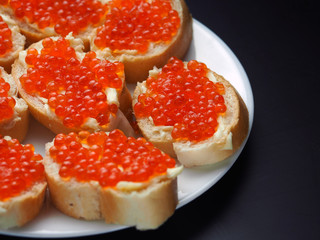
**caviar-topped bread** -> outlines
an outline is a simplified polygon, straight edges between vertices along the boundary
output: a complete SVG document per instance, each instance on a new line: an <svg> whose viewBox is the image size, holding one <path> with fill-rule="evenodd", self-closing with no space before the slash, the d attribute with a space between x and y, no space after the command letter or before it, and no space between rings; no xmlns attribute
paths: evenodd
<svg viewBox="0 0 320 240"><path fill-rule="evenodd" d="M106 58L116 59L124 63L127 82L135 83L146 79L148 75L148 71L154 67L152 66L162 67L171 56L182 58L188 50L192 37L192 19L184 0L111 0L107 3L110 9L105 18L104 24L94 30L91 36L90 45L92 50L102 53Z"/></svg>
<svg viewBox="0 0 320 240"><path fill-rule="evenodd" d="M29 117L28 106L24 100L17 97L18 92L17 87L11 75L7 74L7 72L0 66L0 135L6 136L10 136L16 138L20 141L24 139L28 130Z"/></svg>
<svg viewBox="0 0 320 240"><path fill-rule="evenodd" d="M160 149L174 157L177 157L178 161L186 167L191 167L195 166L215 163L225 159L233 154L240 146L245 139L248 133L248 112L246 106L241 97L231 84L220 75L208 69L206 65L195 60L184 62L176 58L171 58L167 64L161 69L153 69L146 81L138 84L134 92L133 99L133 106L138 125L141 130L144 137Z"/></svg>
<svg viewBox="0 0 320 240"><path fill-rule="evenodd" d="M18 56L19 52L24 49L25 41L25 37L21 34L17 25L16 22L7 15L1 13L1 10L0 12L0 66L4 68L7 72L11 73L11 66L14 61Z"/></svg>
<svg viewBox="0 0 320 240"><path fill-rule="evenodd" d="M24 225L36 217L40 211L44 201L46 186L47 186L44 173L44 168L42 162L42 156L35 153L33 145L29 144L21 145L18 140L0 136L0 228L5 229Z"/></svg>
<svg viewBox="0 0 320 240"><path fill-rule="evenodd" d="M26 35L29 42L35 42L47 37L60 35L65 36L72 32L74 36L79 37L88 45L88 40L87 36L90 31L101 23L106 13L108 8L105 0L101 1L95 0L66 0L62 1L50 0L10 0L6 1L2 1L2 10L13 17L18 23L22 33Z"/></svg>
<svg viewBox="0 0 320 240"><path fill-rule="evenodd" d="M173 214L178 203L177 192L177 175L183 170L183 166L178 166L173 158L157 149L143 138L126 137L120 130L114 130L109 133L103 132L91 133L84 131L78 133L58 134L52 142L46 144L46 155L44 159L45 170L52 202L62 212L70 216L87 220L104 219L107 223L134 226L139 229L153 229L158 227Z"/></svg>
<svg viewBox="0 0 320 240"><path fill-rule="evenodd" d="M107 131L117 128L121 128L126 134L132 134L132 129L130 124L120 109L120 101L128 108L131 97L125 86L123 64L119 62L111 62L100 58L93 52L82 52L83 47L82 40L69 35L66 37L55 37L47 38L31 45L27 50L20 52L19 57L14 63L12 73L13 77L17 84L20 95L25 99L29 106L29 110L36 119L55 133L65 133L73 131L87 130L92 132L100 130ZM125 112L129 110L121 108Z"/></svg>

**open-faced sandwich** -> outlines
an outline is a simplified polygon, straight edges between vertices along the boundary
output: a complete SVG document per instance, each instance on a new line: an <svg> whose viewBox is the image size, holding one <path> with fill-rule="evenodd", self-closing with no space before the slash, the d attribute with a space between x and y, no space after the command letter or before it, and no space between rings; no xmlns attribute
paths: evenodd
<svg viewBox="0 0 320 240"><path fill-rule="evenodd" d="M56 37L46 38L30 46L27 50L20 52L19 57L14 63L12 71L12 76L17 84L20 95L28 103L30 111L35 118L44 125L56 133L65 133L73 131L87 130L92 132L101 130L108 131L116 128L120 128L127 134L133 134L131 126L124 113L130 112L129 107L131 107L131 96L125 86L123 64L119 62L113 62L100 58L93 52L82 52L83 47L82 40L74 38L69 35L65 38L61 37Z"/></svg>
<svg viewBox="0 0 320 240"><path fill-rule="evenodd" d="M184 0L111 0L108 2L109 10L105 17L104 24L94 30L90 37L90 42L91 50L102 53L103 56L109 59L114 59L123 62L125 67L126 81L132 83L141 82L148 76L148 72L153 66L162 67L172 55L182 59L188 49L192 38L192 19Z"/></svg>
<svg viewBox="0 0 320 240"><path fill-rule="evenodd" d="M186 63L174 57L161 69L154 68L151 72L146 81L138 84L134 92L133 99L133 106L138 125L142 132L143 136L157 147L172 156L177 158L180 163L187 167L214 163L225 159L233 154L241 145L246 138L248 131L248 111L241 97L231 84L221 76L207 68L205 64L193 60Z"/></svg>
<svg viewBox="0 0 320 240"><path fill-rule="evenodd" d="M183 170L183 166L178 166L173 158L157 149L143 138L126 137L120 130L114 130L110 133L102 132L91 133L83 131L78 133L58 134L53 141L46 145L46 155L44 159L45 171L51 198L54 205L61 211L70 216L87 220L104 219L107 223L134 226L139 229L153 229L158 227L173 214L178 203L177 190L177 175Z"/></svg>
<svg viewBox="0 0 320 240"><path fill-rule="evenodd" d="M72 32L73 36L80 38L83 40L87 48L89 43L88 38L89 33L93 30L93 28L101 24L103 20L108 8L104 1L92 0L67 0L63 1L49 0L9 0L0 2L0 10L11 16L17 23L22 32L27 38L29 44L48 37L60 35L65 37Z"/></svg>
<svg viewBox="0 0 320 240"><path fill-rule="evenodd" d="M7 136L5 137L0 136L0 228L5 229L24 225L36 217L42 208L44 202L46 186L47 186L45 178L44 169L42 162L42 156L35 153L33 145L29 144L22 145L17 139L13 139Z"/></svg>

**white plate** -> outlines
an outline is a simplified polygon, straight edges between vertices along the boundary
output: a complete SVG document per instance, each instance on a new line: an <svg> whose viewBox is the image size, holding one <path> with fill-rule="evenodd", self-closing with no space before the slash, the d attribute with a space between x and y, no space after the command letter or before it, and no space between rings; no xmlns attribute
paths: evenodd
<svg viewBox="0 0 320 240"><path fill-rule="evenodd" d="M245 71L236 57L224 42L216 35L206 27L194 19L193 28L194 26L194 34L190 49L185 59L190 60L194 59L206 63L208 67L222 75L232 83L238 91L247 105L249 111L250 131L252 126L254 109L253 97L251 87ZM112 225L108 225L101 221L90 221L78 220L65 216L50 205L49 201L47 201L39 216L30 223L23 227L9 230L0 230L0 234L29 237L42 238L76 237L111 232L125 228L124 226ZM179 208L193 200L203 193L216 183L229 169L237 159L245 144L244 142L240 150L227 160L215 165L208 167L203 167L192 169L185 169L182 174L178 177L178 188ZM30 124L28 135L24 142L34 144L36 151L43 155L44 153L44 143L51 141L55 135L32 119Z"/></svg>

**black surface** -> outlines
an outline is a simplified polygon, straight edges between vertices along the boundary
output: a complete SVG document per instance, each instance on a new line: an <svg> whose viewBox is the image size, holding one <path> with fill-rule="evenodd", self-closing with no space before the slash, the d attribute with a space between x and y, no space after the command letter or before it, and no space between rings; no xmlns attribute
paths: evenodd
<svg viewBox="0 0 320 240"><path fill-rule="evenodd" d="M253 128L246 147L233 167L220 181L204 194L189 204L181 208L162 226L158 230L139 232L132 228L108 234L86 237L81 239L214 239L222 240L235 239L320 239L320 165L319 108L319 99L318 94L320 90L319 77L320 33L319 8L316 0L269 1L211 0L188 0L187 3L194 17L212 30L231 48L242 64L250 80L254 94L255 108ZM0 239L6 238L0 235Z"/></svg>

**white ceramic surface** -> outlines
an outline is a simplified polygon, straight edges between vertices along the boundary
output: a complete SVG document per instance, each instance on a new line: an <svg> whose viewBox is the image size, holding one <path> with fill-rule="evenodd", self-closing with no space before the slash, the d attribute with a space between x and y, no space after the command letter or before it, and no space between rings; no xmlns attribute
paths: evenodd
<svg viewBox="0 0 320 240"><path fill-rule="evenodd" d="M249 111L250 123L250 131L253 120L254 107L253 96L249 80L243 68L237 58L225 43L221 39L205 26L195 19L193 25L194 29L193 40L185 60L195 59L204 63L213 70L222 75L232 83L238 91L247 105ZM39 216L24 227L7 230L0 230L0 234L38 238L52 238L84 236L115 231L127 227L115 225L108 225L101 221L86 221L73 219L64 215L51 206L50 202L47 200ZM240 150L231 157L225 161L209 167L202 167L191 169L185 169L182 174L178 177L178 193L179 203L178 208L183 206L196 198L213 186L230 168L236 160L241 152L245 144L244 142ZM33 144L37 152L44 155L44 143L52 141L54 134L34 120L31 120L30 127L27 137L24 142Z"/></svg>

